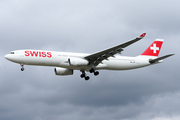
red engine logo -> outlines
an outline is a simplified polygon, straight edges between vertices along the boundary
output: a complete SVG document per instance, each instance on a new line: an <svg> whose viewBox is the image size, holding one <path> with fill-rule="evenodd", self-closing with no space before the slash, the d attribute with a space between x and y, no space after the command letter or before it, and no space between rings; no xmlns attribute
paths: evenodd
<svg viewBox="0 0 180 120"><path fill-rule="evenodd" d="M25 56L30 56L34 57L32 56L37 57L46 57L51 58L52 56L51 52L39 51L27 51L29 50L25 51Z"/></svg>

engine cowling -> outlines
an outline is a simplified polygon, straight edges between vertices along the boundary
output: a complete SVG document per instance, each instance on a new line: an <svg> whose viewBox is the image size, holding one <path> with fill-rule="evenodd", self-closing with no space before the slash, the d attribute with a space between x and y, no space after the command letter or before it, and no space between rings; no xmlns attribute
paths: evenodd
<svg viewBox="0 0 180 120"><path fill-rule="evenodd" d="M85 60L87 59L79 58L72 57L68 59L70 65L73 66L85 66L89 64L89 61Z"/></svg>
<svg viewBox="0 0 180 120"><path fill-rule="evenodd" d="M61 68L57 67L59 68L54 68L55 74L58 75L62 75L60 76L67 75L73 75L73 71L74 70L65 68Z"/></svg>

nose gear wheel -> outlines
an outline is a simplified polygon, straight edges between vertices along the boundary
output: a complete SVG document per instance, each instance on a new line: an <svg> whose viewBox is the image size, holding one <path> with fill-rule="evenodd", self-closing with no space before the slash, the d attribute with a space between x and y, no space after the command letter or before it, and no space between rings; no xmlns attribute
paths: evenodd
<svg viewBox="0 0 180 120"><path fill-rule="evenodd" d="M24 71L24 64L20 64L21 66L21 71Z"/></svg>

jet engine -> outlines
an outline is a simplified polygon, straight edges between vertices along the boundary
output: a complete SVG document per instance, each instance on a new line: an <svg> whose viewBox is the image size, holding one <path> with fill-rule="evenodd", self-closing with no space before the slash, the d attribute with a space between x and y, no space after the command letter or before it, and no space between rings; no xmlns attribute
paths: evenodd
<svg viewBox="0 0 180 120"><path fill-rule="evenodd" d="M79 58L72 57L68 59L69 64L72 66L85 66L89 64L89 61L85 60L87 59Z"/></svg>
<svg viewBox="0 0 180 120"><path fill-rule="evenodd" d="M61 75L59 76L68 75L73 75L73 70L72 69L62 68L59 67L54 69L56 75Z"/></svg>

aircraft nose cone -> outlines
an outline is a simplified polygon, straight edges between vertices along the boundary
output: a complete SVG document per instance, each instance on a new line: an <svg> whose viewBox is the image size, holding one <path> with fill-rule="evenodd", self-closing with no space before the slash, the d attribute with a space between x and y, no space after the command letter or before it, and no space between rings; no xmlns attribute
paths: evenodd
<svg viewBox="0 0 180 120"><path fill-rule="evenodd" d="M14 62L17 62L18 60L16 56L11 54L8 54L4 56L7 60Z"/></svg>
<svg viewBox="0 0 180 120"><path fill-rule="evenodd" d="M4 56L8 61L9 59L9 55L8 54Z"/></svg>
<svg viewBox="0 0 180 120"><path fill-rule="evenodd" d="M7 55L3 56L7 59Z"/></svg>

